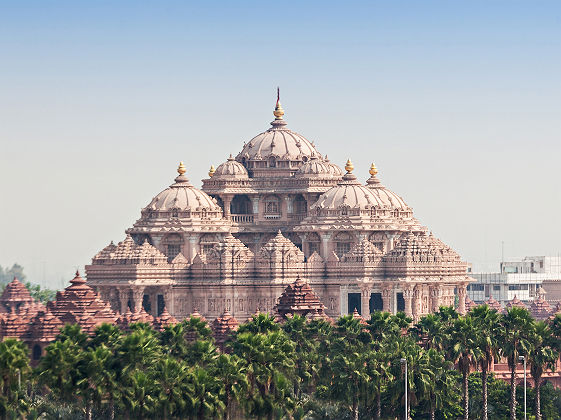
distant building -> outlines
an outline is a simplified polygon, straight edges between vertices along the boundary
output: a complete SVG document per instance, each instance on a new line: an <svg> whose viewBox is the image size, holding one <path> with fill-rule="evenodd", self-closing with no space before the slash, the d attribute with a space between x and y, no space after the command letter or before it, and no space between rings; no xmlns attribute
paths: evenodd
<svg viewBox="0 0 561 420"><path fill-rule="evenodd" d="M538 297L538 291L541 286L546 293L548 302L557 302L561 300L561 260L559 256L554 257L538 256L528 256L528 257L509 259L500 263L500 272L484 273L469 273L476 281L467 287L468 297L476 303L483 303L492 297L503 306L516 297L523 302L528 303Z"/></svg>

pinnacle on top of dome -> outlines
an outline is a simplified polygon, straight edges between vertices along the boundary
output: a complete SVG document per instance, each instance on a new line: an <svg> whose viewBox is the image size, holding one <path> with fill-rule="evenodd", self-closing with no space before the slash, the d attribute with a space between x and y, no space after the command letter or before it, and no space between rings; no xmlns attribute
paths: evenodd
<svg viewBox="0 0 561 420"><path fill-rule="evenodd" d="M211 179L214 174L216 170L214 166L212 165L211 164L208 174Z"/></svg>
<svg viewBox="0 0 561 420"><path fill-rule="evenodd" d="M177 171L179 174L180 175L184 175L186 172L186 168L183 161L182 160L179 164Z"/></svg>
<svg viewBox="0 0 561 420"><path fill-rule="evenodd" d="M373 178L378 172L378 171L374 163L372 163L370 168L369 171L370 174Z"/></svg>
<svg viewBox="0 0 561 420"><path fill-rule="evenodd" d="M173 185L179 184L183 184L187 183L188 185L189 181L188 179L185 175L186 171L186 168L183 161L181 161L178 166L177 171L179 175L175 178L175 183L177 183Z"/></svg>
<svg viewBox="0 0 561 420"><path fill-rule="evenodd" d="M352 173L353 169L354 171L354 166L349 158L346 163L345 168L348 174Z"/></svg>
<svg viewBox="0 0 561 420"><path fill-rule="evenodd" d="M273 113L273 116L274 114L276 120L281 120L283 119L284 111L280 102L280 89L278 86L277 91L277 99L275 109Z"/></svg>
<svg viewBox="0 0 561 420"><path fill-rule="evenodd" d="M86 283L86 281L82 278L81 277L78 270L77 270L75 274L75 277L69 282L73 285L81 285Z"/></svg>

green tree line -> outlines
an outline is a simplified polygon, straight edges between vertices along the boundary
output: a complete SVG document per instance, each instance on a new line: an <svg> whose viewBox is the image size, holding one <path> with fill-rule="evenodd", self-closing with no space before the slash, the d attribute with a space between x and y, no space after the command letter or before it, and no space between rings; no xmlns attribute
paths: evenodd
<svg viewBox="0 0 561 420"><path fill-rule="evenodd" d="M0 414L2 418L127 419L405 419L405 360L407 364L407 409L411 419L523 419L523 395L515 370L520 367L520 355L527 359L529 376L537 386L528 389L528 410L535 419L561 419L561 393L543 380L545 371L554 367L561 351L561 314L549 322L535 321L525 309L513 307L503 315L484 305L475 308L464 317L450 307L442 307L438 313L427 315L414 324L402 313L374 312L367 324L351 315L339 318L334 324L295 316L280 324L267 314L258 314L237 329L222 351L218 349L208 325L199 318L190 318L157 332L147 324L132 324L126 332L113 325L102 324L89 337L76 325L65 325L54 342L48 345L36 368L31 369L27 345L14 339L6 339L0 343ZM507 361L510 371L510 382L497 380L492 373L491 364L500 357Z"/></svg>

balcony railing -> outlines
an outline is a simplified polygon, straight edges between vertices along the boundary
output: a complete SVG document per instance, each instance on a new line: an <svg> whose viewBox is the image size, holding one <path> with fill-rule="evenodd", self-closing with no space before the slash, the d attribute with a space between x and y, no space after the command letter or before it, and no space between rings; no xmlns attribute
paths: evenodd
<svg viewBox="0 0 561 420"><path fill-rule="evenodd" d="M243 214L241 215L231 215L231 218L233 222L238 223L253 224L254 222L254 215L251 215Z"/></svg>

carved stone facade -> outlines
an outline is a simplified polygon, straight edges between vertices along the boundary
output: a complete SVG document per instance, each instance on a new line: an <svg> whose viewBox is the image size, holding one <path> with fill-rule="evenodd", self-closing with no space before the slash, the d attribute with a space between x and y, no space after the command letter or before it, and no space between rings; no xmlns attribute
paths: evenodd
<svg viewBox="0 0 561 420"><path fill-rule="evenodd" d="M241 152L210 171L201 189L194 188L185 175L185 166L181 163L174 183L156 196L141 212L141 217L126 231L127 237L118 244L110 244L97 254L86 268L88 283L110 302L111 308L122 313L144 310L155 318L166 310L179 321L197 310L211 322L226 311L238 320L244 320L257 311L272 312L285 288L301 276L323 303L326 316L334 318L357 310L366 319L373 310L402 311L416 318L435 310L441 305L457 305L460 311L465 311L465 288L471 280L467 274L467 266L454 251L435 237L413 217L413 211L400 196L383 186L377 176L377 168L372 164L369 178L363 185L353 173L353 164L348 161L343 171L318 151L313 142L287 128L282 107L277 103L271 128L244 143Z"/></svg>

